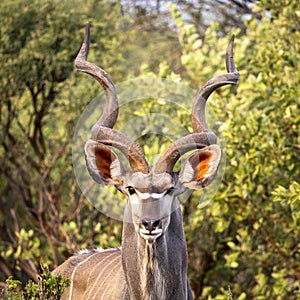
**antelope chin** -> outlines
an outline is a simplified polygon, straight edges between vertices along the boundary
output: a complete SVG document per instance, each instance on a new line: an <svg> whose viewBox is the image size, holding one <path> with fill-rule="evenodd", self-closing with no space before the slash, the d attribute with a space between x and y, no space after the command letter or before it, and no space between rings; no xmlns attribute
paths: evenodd
<svg viewBox="0 0 300 300"><path fill-rule="evenodd" d="M157 229L150 232L150 231L144 229L140 229L139 231L139 235L146 241L150 243L153 243L158 237L162 235L163 231L162 229Z"/></svg>

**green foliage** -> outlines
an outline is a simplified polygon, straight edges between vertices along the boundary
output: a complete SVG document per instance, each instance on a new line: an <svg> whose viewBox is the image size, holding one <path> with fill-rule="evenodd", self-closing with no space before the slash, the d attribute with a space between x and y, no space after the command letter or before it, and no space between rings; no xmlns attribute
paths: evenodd
<svg viewBox="0 0 300 300"><path fill-rule="evenodd" d="M95 241L104 246L113 246L119 241L120 225L116 225L119 231L110 230L112 221L104 217L100 218L98 212L84 202L74 179L71 158L71 141L76 121L82 110L82 105L94 97L100 88L84 78L79 86L74 75L74 59L82 41L86 22L90 20L93 26L92 44L97 46L93 54L100 58L96 60L108 68L121 57L110 53L116 53L120 43L116 38L118 34L118 3L92 0L82 2L42 1L2 1L0 5L0 16L3 23L0 36L1 43L0 60L1 64L0 77L1 100L0 105L1 116L0 121L0 154L1 158L0 197L1 208L0 217L1 234L0 241L0 280L11 274L16 278L23 279L24 273L34 279L37 273L37 267L40 263L57 265L60 261L81 247L94 246ZM93 230L101 220L104 236ZM117 68L113 68L118 76L123 73Z"/></svg>
<svg viewBox="0 0 300 300"><path fill-rule="evenodd" d="M44 270L44 271L38 278L38 282L29 281L23 289L22 289L20 281L12 279L10 276L6 281L7 288L7 292L5 292L1 295L2 299L12 300L35 299L47 299L51 300L60 299L64 291L70 284L70 279L65 278L58 274L52 275L48 270Z"/></svg>
<svg viewBox="0 0 300 300"><path fill-rule="evenodd" d="M1 26L0 33L1 48L0 55L1 124L0 143L1 168L0 189L0 272L1 281L11 274L23 281L29 277L35 278L41 261L52 268L78 249L97 246L114 247L120 244L121 224L100 214L81 194L74 179L71 157L71 140L76 122L86 104L99 93L99 87L90 77L73 74L73 62L81 43L86 21L91 21L92 25L90 60L105 68L115 82L140 74L139 78L157 76L174 80L196 88L214 76L225 72L224 59L229 36L224 37L222 24L212 23L202 38L198 29L184 23L177 9L170 7L177 25L178 42L174 37L176 32L168 31L169 42L160 40L166 25L154 32L137 30L141 25L140 20L122 19L119 2L107 1L30 1L2 1L0 5ZM299 22L300 8L297 0L266 1L257 1L252 10L262 18L245 21L246 34L235 27L230 34L236 34L234 57L241 76L238 87L223 87L210 97L209 104L221 126L216 129L227 142L223 152L226 157L225 176L212 201L207 201L204 194L196 192L183 205L184 216L189 253L189 276L196 299L298 299L300 291L300 219L300 165L300 111L299 50L300 30ZM154 100L140 89L141 95L126 95L126 88L120 98L139 96L142 100L122 106L117 129L126 124L126 116L138 117L139 126L132 126L133 136L140 136L139 129L143 128L142 136L138 142L143 146L148 159L152 162L169 141L164 137L168 134L175 139L175 123L183 124L183 130L191 130L188 113L169 104L164 99L166 92L161 85L153 86L150 81L142 87L158 94ZM46 272L37 284L31 282L23 291L18 290L19 282L8 279L8 299L39 298L41 293L56 300L67 283L64 279L52 277ZM162 110L174 123L161 124L154 116ZM172 95L179 102L191 95L175 88ZM151 135L151 131L157 132L160 126L162 136ZM104 194L99 196L100 202L107 200Z"/></svg>
<svg viewBox="0 0 300 300"><path fill-rule="evenodd" d="M235 45L235 60L241 75L239 86L233 95L234 88L223 88L211 97L209 104L223 123L220 130L226 139L226 167L222 185L211 204L206 209L194 211L188 218L186 226L190 251L190 276L197 299L205 299L209 294L211 299L225 299L227 285L231 287L233 298L278 299L299 299L300 249L299 205L300 201L299 183L300 173L299 169L300 141L299 133L300 123L300 83L298 74L300 57L299 44L299 1L259 2L254 8L264 16L259 23L255 18L247 22L247 31L245 36L238 36ZM229 38L218 38L219 24L214 24L206 31L204 44L192 28L188 27L178 19L179 34L183 49L182 62L186 68L192 83L206 80L214 76L216 72L226 72L219 67L224 62L224 51Z"/></svg>

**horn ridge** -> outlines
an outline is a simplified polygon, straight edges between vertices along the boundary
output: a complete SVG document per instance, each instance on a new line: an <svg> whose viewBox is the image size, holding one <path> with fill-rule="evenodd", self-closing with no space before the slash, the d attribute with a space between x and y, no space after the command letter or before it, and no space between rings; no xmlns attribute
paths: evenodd
<svg viewBox="0 0 300 300"><path fill-rule="evenodd" d="M105 107L101 116L91 130L93 139L105 145L109 145L118 149L128 158L131 169L135 172L149 173L149 167L144 155L140 147L123 134L117 131L112 129L117 120L119 107L117 93L113 82L107 73L102 69L91 62L87 61L87 57L90 43L90 24L87 22L84 40L75 61L76 70L90 75L98 81L104 90L106 98L105 101Z"/></svg>
<svg viewBox="0 0 300 300"><path fill-rule="evenodd" d="M239 74L234 63L233 54L234 34L230 40L226 52L226 64L227 74L220 75L213 78L206 82L196 95L192 110L191 119L192 126L194 133L181 138L167 147L158 160L154 168L156 173L160 173L164 172L171 173L175 164L180 157L187 152L198 148L202 148L210 145L216 143L217 137L209 127L206 121L205 110L207 100L213 91L222 86L229 84L237 84L239 78ZM186 146L189 142L191 146Z"/></svg>
<svg viewBox="0 0 300 300"><path fill-rule="evenodd" d="M101 116L96 124L106 127L113 128L117 120L118 114L118 99L116 90L113 82L109 76L104 70L92 63L86 60L88 55L89 48L90 42L90 24L87 22L84 40L77 56L75 60L75 64L76 70L82 72L86 73L90 75L98 81L104 90L106 98L105 108Z"/></svg>
<svg viewBox="0 0 300 300"><path fill-rule="evenodd" d="M234 35L233 34L227 47L226 54L226 61L225 59L226 64L227 74L223 74L215 77L206 82L197 94L195 101L193 105L191 119L194 132L200 132L211 131L207 124L205 114L205 110L206 102L208 98L216 89L225 85L231 84L233 85L237 84L239 78L239 74L235 66L233 56Z"/></svg>
<svg viewBox="0 0 300 300"><path fill-rule="evenodd" d="M141 148L135 143L122 133L116 130L98 125L94 125L92 129L92 134L97 141L105 145L111 146L121 151L127 158L129 162L132 171L135 172L149 173L150 168L146 160L143 152Z"/></svg>
<svg viewBox="0 0 300 300"><path fill-rule="evenodd" d="M165 151L161 155L156 163L154 167L154 173L160 174L164 172L171 173L175 164L181 156L189 151L206 147L207 145L216 144L217 138L215 134L211 132L193 133L186 136L180 138L176 141L169 145Z"/></svg>

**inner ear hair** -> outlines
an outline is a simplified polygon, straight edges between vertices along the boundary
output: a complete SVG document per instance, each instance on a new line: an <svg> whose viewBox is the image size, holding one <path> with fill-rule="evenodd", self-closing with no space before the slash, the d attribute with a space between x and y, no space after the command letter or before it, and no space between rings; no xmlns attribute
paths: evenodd
<svg viewBox="0 0 300 300"><path fill-rule="evenodd" d="M106 185L119 185L122 183L122 179L123 169L120 162L118 157L111 148L99 142L92 140L88 140L85 145L85 150L86 162L88 170L93 179L98 183Z"/></svg>
<svg viewBox="0 0 300 300"><path fill-rule="evenodd" d="M218 166L220 162L221 158L221 151L218 145L214 144L198 150L189 156L185 161L180 171L179 175L179 179L183 185L189 188L194 189L201 189L209 185L214 178L217 172Z"/></svg>

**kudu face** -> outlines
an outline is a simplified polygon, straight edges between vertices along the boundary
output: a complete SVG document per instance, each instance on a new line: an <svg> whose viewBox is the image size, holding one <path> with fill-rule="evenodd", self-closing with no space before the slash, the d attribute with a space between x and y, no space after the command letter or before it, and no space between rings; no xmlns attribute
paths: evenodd
<svg viewBox="0 0 300 300"><path fill-rule="evenodd" d="M175 211L179 206L177 196L184 192L188 186L197 184L201 188L207 185L216 174L218 164L221 158L221 153L218 145L212 145L204 149L189 157L184 164L180 172L168 172L157 173L151 168L148 173L139 172L124 172L118 157L112 151L107 153L110 157L103 157L103 146L97 142L90 140L86 144L85 148L87 165L90 173L97 182L109 185L115 185L117 189L127 196L127 202L124 219L134 224L135 230L140 236L148 242L152 243L158 238L163 235L169 226L171 213ZM111 161L109 170L103 168L103 160L107 161Z"/></svg>
<svg viewBox="0 0 300 300"><path fill-rule="evenodd" d="M118 101L116 91L112 81L105 71L86 60L89 44L89 25L87 25L85 39L75 62L77 70L90 74L101 84L105 91L106 97L106 104L104 112L92 129L93 140L88 140L85 146L86 163L90 174L96 182L106 185L113 185L128 197L125 213L126 221L130 220L133 224L138 235L150 243L154 242L167 231L170 221L170 215L179 206L176 196L188 189L201 189L209 184L215 177L221 158L221 150L216 144L217 138L207 125L205 115L205 105L208 97L217 88L227 84L236 84L239 76L233 61L233 36L228 46L226 57L226 65L228 73L214 78L207 82L198 93L192 109L192 125L194 133L180 138L167 147L153 167L149 166L142 151L137 144L121 133L112 129L117 120L118 112ZM126 156L130 165L130 171L125 171L119 158L112 148L116 148ZM179 172L174 172L173 167L183 154L194 151L183 163Z"/></svg>
<svg viewBox="0 0 300 300"><path fill-rule="evenodd" d="M178 184L170 174L152 174L154 173L144 174L139 172L137 173L129 173L126 179L125 184L122 188L123 192L127 195L128 201L126 211L127 214L126 219L132 220L136 231L142 238L151 243L155 241L159 237L167 230L170 220L170 216L174 209L176 190L179 190Z"/></svg>

